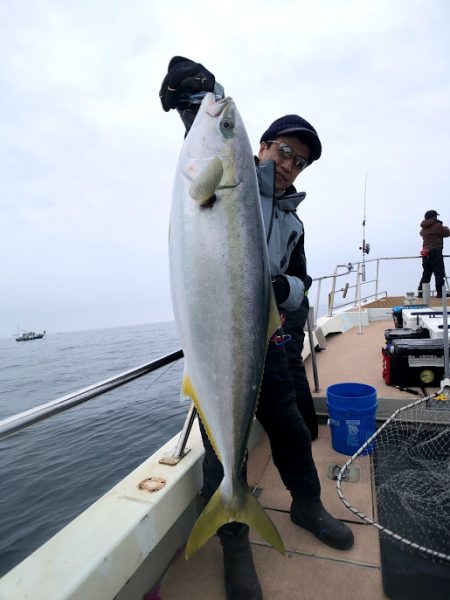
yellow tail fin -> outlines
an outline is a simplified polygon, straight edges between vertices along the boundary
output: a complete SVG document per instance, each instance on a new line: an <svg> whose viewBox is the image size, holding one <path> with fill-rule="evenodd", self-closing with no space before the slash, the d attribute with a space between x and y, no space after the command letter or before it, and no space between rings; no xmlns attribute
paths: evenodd
<svg viewBox="0 0 450 600"><path fill-rule="evenodd" d="M225 524L231 522L236 521L247 524L258 532L262 538L279 551L284 554L285 552L284 546L280 536L275 526L260 504L252 494L247 486L242 485L244 497L239 510L231 511L224 505L219 488L215 493L200 515L196 522L188 540L185 552L186 559L188 559L215 534L220 527Z"/></svg>

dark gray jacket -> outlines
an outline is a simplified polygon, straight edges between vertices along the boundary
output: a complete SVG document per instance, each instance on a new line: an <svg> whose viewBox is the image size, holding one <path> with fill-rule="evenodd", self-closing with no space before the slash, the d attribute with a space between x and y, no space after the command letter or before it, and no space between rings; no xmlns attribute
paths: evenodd
<svg viewBox="0 0 450 600"><path fill-rule="evenodd" d="M293 185L280 197L276 197L274 188L275 178L275 163L271 161L261 163L257 162L256 168L260 193L262 210L267 239L270 269L272 277L281 274L285 275L289 283L290 291L288 298L279 307L285 310L289 311L298 309L302 303L307 282L306 256L304 250L304 232L303 225L295 212L297 207L306 196L305 192L297 193Z"/></svg>

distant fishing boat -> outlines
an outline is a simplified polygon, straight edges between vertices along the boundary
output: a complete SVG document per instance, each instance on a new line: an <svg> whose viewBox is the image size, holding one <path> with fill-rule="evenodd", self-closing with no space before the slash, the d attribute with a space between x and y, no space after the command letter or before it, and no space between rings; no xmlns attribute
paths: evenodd
<svg viewBox="0 0 450 600"><path fill-rule="evenodd" d="M46 333L45 329L43 332L39 333L34 332L30 331L28 332L24 332L20 335L15 338L17 342L24 341L29 341L38 339L42 339L45 335Z"/></svg>

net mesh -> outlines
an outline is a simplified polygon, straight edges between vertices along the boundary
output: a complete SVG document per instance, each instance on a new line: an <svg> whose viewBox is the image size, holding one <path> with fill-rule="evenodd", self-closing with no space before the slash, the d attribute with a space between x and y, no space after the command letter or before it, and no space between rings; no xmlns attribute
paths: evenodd
<svg viewBox="0 0 450 600"><path fill-rule="evenodd" d="M450 401L447 394L438 393L411 403L395 412L341 468L337 478L337 493L346 507L363 520L379 529L385 535L428 556L450 564ZM352 462L364 453L369 445L372 449L371 460L372 485L376 499L373 518L362 513L352 505L351 484L345 483L345 474Z"/></svg>

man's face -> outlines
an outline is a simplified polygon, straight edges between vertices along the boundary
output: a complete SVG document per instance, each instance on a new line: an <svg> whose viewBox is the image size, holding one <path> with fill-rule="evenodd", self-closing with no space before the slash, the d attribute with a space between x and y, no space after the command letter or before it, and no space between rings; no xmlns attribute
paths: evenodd
<svg viewBox="0 0 450 600"><path fill-rule="evenodd" d="M266 141L261 143L258 156L261 161L266 161L271 160L275 162L275 190L280 191L285 189L292 185L296 178L302 170L301 166L296 166L295 161L297 156L303 157L308 162L310 157L310 149L295 136L286 135L275 138L277 143L268 144ZM279 146L280 143L286 143L294 152L295 156L288 158L284 157Z"/></svg>

